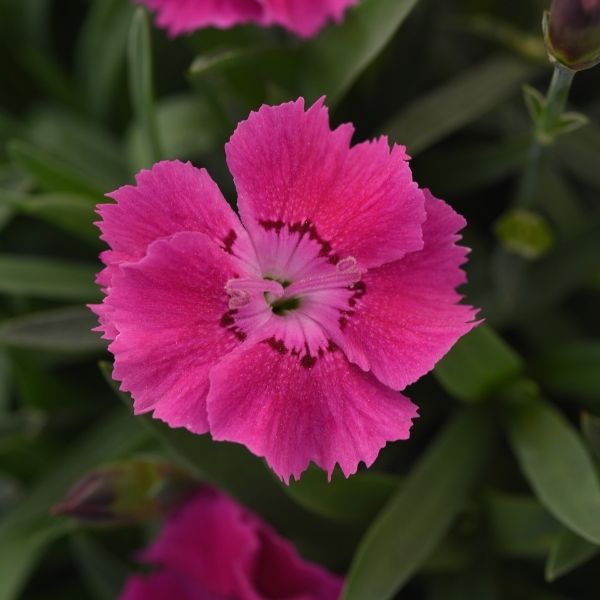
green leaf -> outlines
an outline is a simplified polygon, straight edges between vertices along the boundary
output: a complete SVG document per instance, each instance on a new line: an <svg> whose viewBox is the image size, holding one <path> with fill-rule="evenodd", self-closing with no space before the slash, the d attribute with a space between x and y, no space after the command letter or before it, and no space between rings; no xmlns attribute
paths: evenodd
<svg viewBox="0 0 600 600"><path fill-rule="evenodd" d="M88 195L98 199L104 191L93 183L89 182L80 171L49 153L25 142L19 141L12 141L7 147L9 155L15 164L24 172L32 177L40 187L47 191L66 192Z"/></svg>
<svg viewBox="0 0 600 600"><path fill-rule="evenodd" d="M92 224L97 217L94 206L89 197L73 194L61 193L30 195L11 192L4 192L0 189L0 210L4 207L11 210L15 210L24 215L37 218L56 226L78 238L97 246L100 244L98 229Z"/></svg>
<svg viewBox="0 0 600 600"><path fill-rule="evenodd" d="M600 342L593 340L579 340L572 342L566 342L542 352L540 356L533 361L532 367L535 375L545 388L556 394L571 397L583 398L592 402L600 401L600 351Z"/></svg>
<svg viewBox="0 0 600 600"><path fill-rule="evenodd" d="M302 83L302 92L308 99L315 99L323 95L327 96L329 105L335 104L383 49L416 5L419 0L363 0L357 7L349 11L342 25L328 29L303 48L301 52L299 67L301 71L298 75Z"/></svg>
<svg viewBox="0 0 600 600"><path fill-rule="evenodd" d="M527 84L523 86L523 94L526 106L533 121L536 124L546 108L546 98L540 91L533 87Z"/></svg>
<svg viewBox="0 0 600 600"><path fill-rule="evenodd" d="M96 542L91 535L82 531L78 531L71 536L72 554L79 567L90 593L95 600L113 600L118 597L130 572L129 565L121 561Z"/></svg>
<svg viewBox="0 0 600 600"><path fill-rule="evenodd" d="M486 513L494 546L498 552L505 556L522 558L527 557L542 557L546 556L553 539L561 526L534 497L523 495L495 492L489 494L485 503Z"/></svg>
<svg viewBox="0 0 600 600"><path fill-rule="evenodd" d="M409 153L413 156L428 148L451 133L474 121L499 104L516 91L523 81L534 73L534 69L525 62L510 57L495 57L469 70L438 89L414 101L398 115L385 124L380 130L393 140L406 145Z"/></svg>
<svg viewBox="0 0 600 600"><path fill-rule="evenodd" d="M53 541L65 534L69 530L69 526L66 522L54 521L37 526L32 532L15 534L0 538L0 589L0 600L17 600L20 596L20 592L37 563L40 559L45 547Z"/></svg>
<svg viewBox="0 0 600 600"><path fill-rule="evenodd" d="M8 224L12 218L14 214L14 210L11 206L7 205L0 204L0 230L4 228Z"/></svg>
<svg viewBox="0 0 600 600"><path fill-rule="evenodd" d="M518 54L527 60L540 62L542 64L547 64L547 51L541 36L524 31L516 27L509 22L483 14L478 14L471 17L467 17L459 23L459 28L486 40L501 44L507 49Z"/></svg>
<svg viewBox="0 0 600 600"><path fill-rule="evenodd" d="M62 300L70 300L93 301L99 299L99 291L94 282L95 274L98 269L95 265L90 265L47 258L0 254L0 293L20 295Z"/></svg>
<svg viewBox="0 0 600 600"><path fill-rule="evenodd" d="M507 406L505 415L510 444L518 459L523 472L540 501L559 521L590 542L600 543L600 484L590 456L581 439L573 428L556 409L543 401L532 398L524 398Z"/></svg>
<svg viewBox="0 0 600 600"><path fill-rule="evenodd" d="M193 79L201 79L209 73L215 70L220 70L229 66L238 64L245 61L250 57L266 49L259 47L238 47L236 48L220 48L210 53L203 54L196 57L189 68L189 76Z"/></svg>
<svg viewBox="0 0 600 600"><path fill-rule="evenodd" d="M465 505L472 487L479 477L487 456L487 449L491 439L489 420L478 410L469 410L462 413L452 421L433 443L411 472L400 490L388 503L371 527L360 545L350 569L343 596L343 600L386 600L392 597L410 578L433 552Z"/></svg>
<svg viewBox="0 0 600 600"><path fill-rule="evenodd" d="M531 145L530 134L517 136L494 142L476 142L463 145L453 144L451 148L436 148L428 153L427 160L422 163L417 160L414 164L415 177L417 181L426 181L430 188L451 196L460 196L486 186L490 186L511 175L521 169Z"/></svg>
<svg viewBox="0 0 600 600"><path fill-rule="evenodd" d="M483 399L517 378L523 370L523 364L521 358L489 327L485 325L480 325L460 340L435 368L435 376L448 393L464 401L471 402Z"/></svg>
<svg viewBox="0 0 600 600"><path fill-rule="evenodd" d="M327 481L327 475L319 469L312 467L303 474L300 481L292 481L286 489L291 496L300 504L312 511L331 519L366 522L372 520L379 511L400 486L398 477L373 471L360 472L348 478L343 477L337 470L334 474L331 482Z"/></svg>
<svg viewBox="0 0 600 600"><path fill-rule="evenodd" d="M590 122L589 118L583 114L575 112L565 112L560 117L554 131L555 135L563 135L577 130L584 126L588 125Z"/></svg>
<svg viewBox="0 0 600 600"><path fill-rule="evenodd" d="M101 190L103 194L123 184L129 174L123 159L123 149L121 143L109 132L97 126L94 122L59 109L44 107L36 110L30 122L28 140L36 147L68 165L95 189Z"/></svg>
<svg viewBox="0 0 600 600"><path fill-rule="evenodd" d="M156 114L165 154L168 158L190 159L209 154L214 151L220 138L219 123L215 121L214 116L211 110L203 99L190 94L167 97L156 104ZM140 169L147 165L147 146L142 129L137 124L129 131L128 148L131 164L136 169Z"/></svg>
<svg viewBox="0 0 600 600"><path fill-rule="evenodd" d="M119 0L94 0L82 26L75 56L78 62L77 68L86 100L86 105L93 114L103 118L108 118L112 100L118 97L120 78L124 70L128 37L133 7L130 3Z"/></svg>
<svg viewBox="0 0 600 600"><path fill-rule="evenodd" d="M8 407L12 385L12 367L7 353L2 349L0 349L0 414L2 414Z"/></svg>
<svg viewBox="0 0 600 600"><path fill-rule="evenodd" d="M143 8L139 7L134 13L130 28L128 44L128 71L130 96L133 110L144 134L148 150L148 162L153 163L159 161L163 156L155 111L153 86L151 45L150 40L150 31L147 14Z"/></svg>
<svg viewBox="0 0 600 600"><path fill-rule="evenodd" d="M600 417L583 412L581 416L581 426L583 433L597 460L600 461Z"/></svg>
<svg viewBox="0 0 600 600"><path fill-rule="evenodd" d="M13 347L49 351L54 353L59 352L73 353L98 352L106 347L106 342L100 338L100 334L92 331L97 325L97 319L88 309L81 307L70 307L44 311L6 320L0 323L0 343Z"/></svg>
<svg viewBox="0 0 600 600"><path fill-rule="evenodd" d="M600 553L600 546L593 544L577 535L568 529L563 528L559 534L557 535L549 553L545 571L546 580L551 582L577 568L595 556Z"/></svg>

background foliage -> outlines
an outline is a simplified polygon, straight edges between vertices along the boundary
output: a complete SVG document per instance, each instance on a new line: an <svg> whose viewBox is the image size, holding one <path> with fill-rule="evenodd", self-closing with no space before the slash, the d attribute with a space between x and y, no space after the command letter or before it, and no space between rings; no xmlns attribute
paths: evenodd
<svg viewBox="0 0 600 600"><path fill-rule="evenodd" d="M590 124L558 138L544 153L539 172L527 198L527 212L513 212L534 129L520 91L524 82L545 89L551 73L541 40L540 21L545 2L534 0L363 0L341 28L330 28L313 41L299 42L280 31L241 27L228 32L206 31L172 42L150 27L146 14L125 0L0 0L0 559L0 599L113 599L133 564L132 555L156 529L156 519L134 526L87 528L48 512L85 471L120 458L162 455L231 492L295 542L303 554L349 576L345 600L373 600L390 598L560 600L597 598L597 574L600 563L600 321L598 315L600 284L600 78L594 69L576 76L570 105L589 116ZM349 120L357 124L357 140L385 133L410 149L417 178L467 217L466 244L472 248L466 294L487 322L459 343L437 369L408 391L422 409L410 441L388 445L373 469L346 480L336 474L330 486L316 469L286 489L259 460L235 445L218 444L132 416L104 375L111 371L103 343L89 331L95 321L83 305L99 298L93 279L101 246L94 226L94 207L104 193L131 180L135 172L161 158L183 158L208 167L232 202L235 193L224 163L223 145L240 119L263 102L274 103L303 94L310 101L326 93L335 123Z"/></svg>

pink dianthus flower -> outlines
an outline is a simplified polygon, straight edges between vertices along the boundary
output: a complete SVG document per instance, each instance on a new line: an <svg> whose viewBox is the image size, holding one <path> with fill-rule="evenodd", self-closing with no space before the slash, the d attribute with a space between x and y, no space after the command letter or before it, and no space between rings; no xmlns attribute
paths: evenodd
<svg viewBox="0 0 600 600"><path fill-rule="evenodd" d="M344 580L319 567L302 559L290 542L282 538L255 515L220 492L210 488L204 488L192 498L171 514L157 539L139 557L157 569L148 575L135 575L129 578L119 600L277 600L338 600Z"/></svg>
<svg viewBox="0 0 600 600"><path fill-rule="evenodd" d="M177 161L164 161L138 175L136 185L123 187L109 195L117 203L99 205L101 236L112 248L100 255L107 266L97 277L107 296L95 309L115 359L114 376L133 397L135 414L150 412L173 427L182 427L199 434L210 432L214 439L241 443L266 460L282 479L298 478L312 460L331 474L337 462L346 476L355 472L360 461L371 465L386 442L407 438L418 409L399 392L429 371L454 343L474 326L474 308L461 304L456 288L466 280L461 268L468 250L455 244L465 219L413 182L404 146L390 148L386 138L350 146L353 129L348 123L330 131L327 111L321 100L305 111L303 99L274 107L264 106L239 125L226 147L227 161L237 188L241 223L205 170Z"/></svg>
<svg viewBox="0 0 600 600"><path fill-rule="evenodd" d="M239 24L254 23L262 26L279 25L302 37L312 37L331 19L340 22L347 8L357 3L358 0L135 0L157 12L157 24L168 31L173 37L207 27L229 28Z"/></svg>

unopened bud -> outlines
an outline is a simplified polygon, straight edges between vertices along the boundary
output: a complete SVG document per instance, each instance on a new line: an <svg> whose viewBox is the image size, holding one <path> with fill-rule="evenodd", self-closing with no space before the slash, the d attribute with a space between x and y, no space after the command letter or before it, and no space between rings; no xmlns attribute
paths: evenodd
<svg viewBox="0 0 600 600"><path fill-rule="evenodd" d="M600 62L600 0L553 0L550 10L544 21L544 31L547 48L552 58L568 68L577 71L593 67Z"/></svg>
<svg viewBox="0 0 600 600"><path fill-rule="evenodd" d="M65 515L89 524L114 525L139 522L163 515L186 498L199 485L187 473L169 463L143 459L136 459L114 463L100 467L82 476L69 491L66 497L51 510L53 514Z"/></svg>

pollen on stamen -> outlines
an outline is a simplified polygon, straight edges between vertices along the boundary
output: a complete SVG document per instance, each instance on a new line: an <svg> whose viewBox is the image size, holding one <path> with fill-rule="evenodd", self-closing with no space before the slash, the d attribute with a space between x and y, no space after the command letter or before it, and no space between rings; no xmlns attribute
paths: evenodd
<svg viewBox="0 0 600 600"><path fill-rule="evenodd" d="M228 305L230 309L236 309L241 308L249 304L251 298L249 293L243 290L227 290L230 295Z"/></svg>

